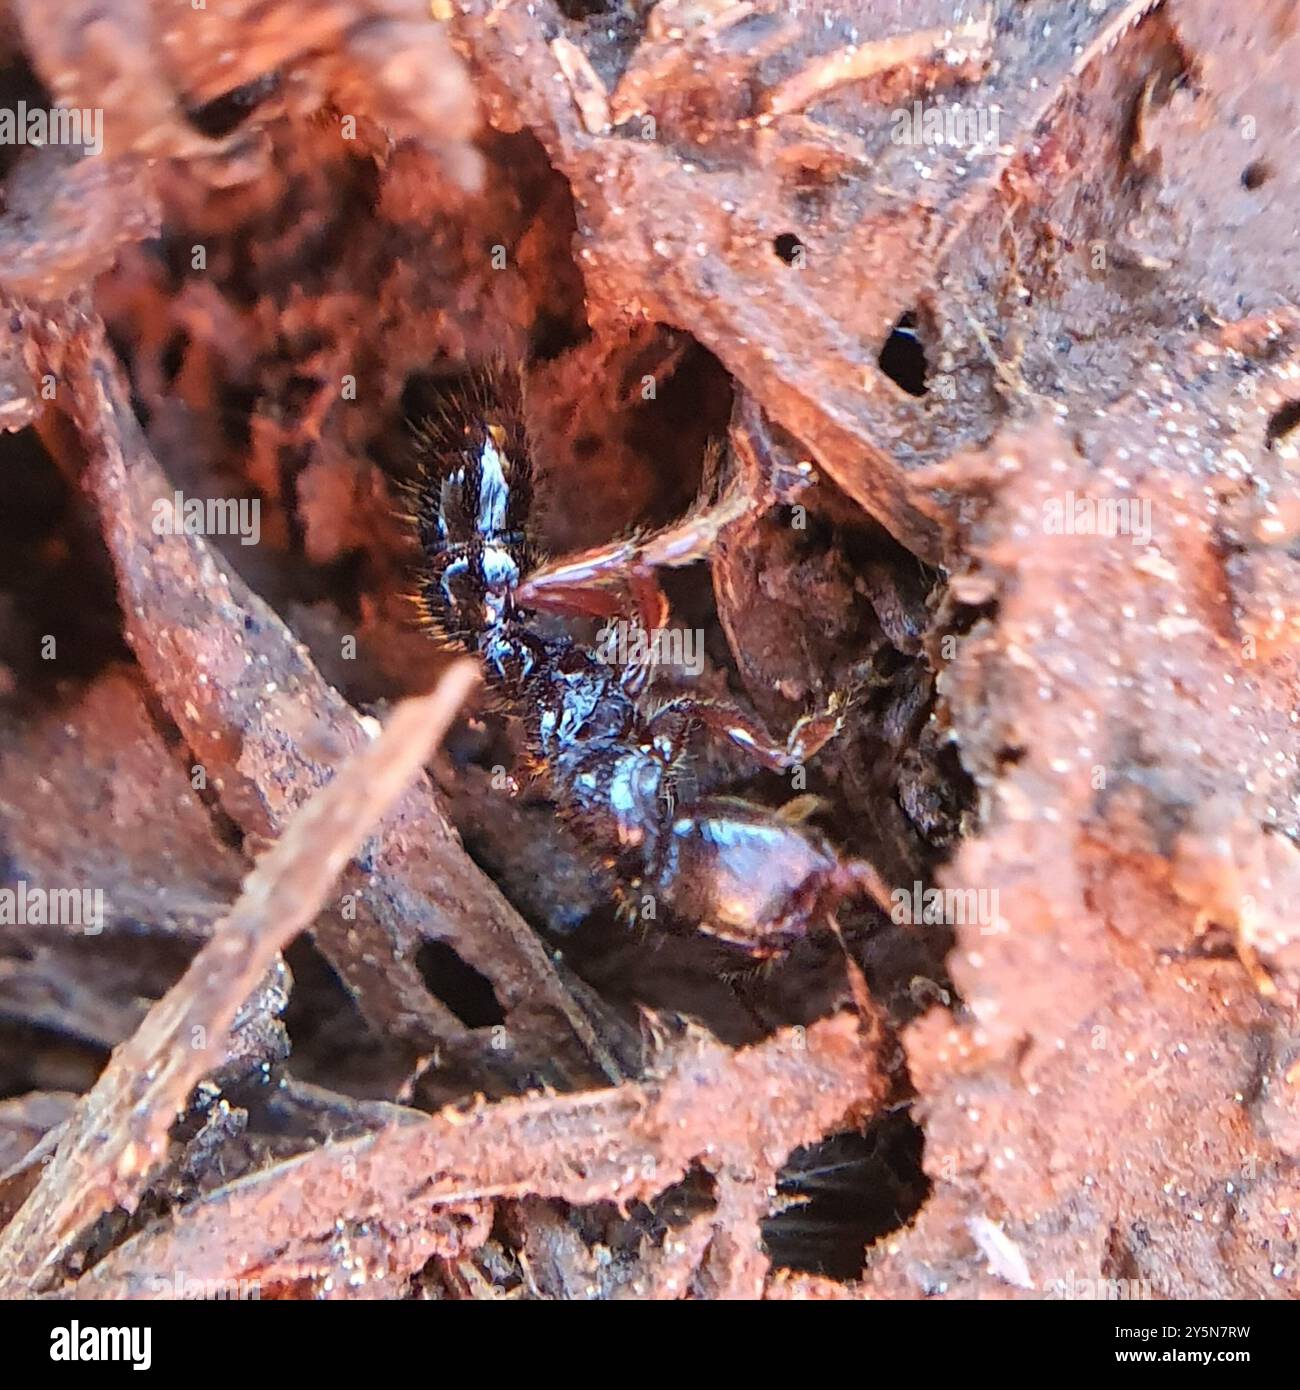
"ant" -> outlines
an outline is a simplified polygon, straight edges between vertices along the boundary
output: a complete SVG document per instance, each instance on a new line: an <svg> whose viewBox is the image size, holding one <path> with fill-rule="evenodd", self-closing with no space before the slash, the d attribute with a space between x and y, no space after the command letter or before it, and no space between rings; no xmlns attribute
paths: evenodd
<svg viewBox="0 0 1300 1390"><path fill-rule="evenodd" d="M874 867L840 855L826 838L796 816L732 796L697 793L685 772L692 735L701 726L732 741L764 769L783 771L808 760L841 729L849 702L836 696L823 711L800 717L783 743L753 717L728 702L682 695L653 698L653 662L616 665L600 650L545 629L542 613L626 622L648 635L664 630L668 602L656 579L656 569L705 559L718 532L752 505L736 488L662 531L616 541L551 564L541 565L528 536L532 483L519 373L498 363L452 391L440 414L416 431L423 465L414 515L425 563L417 597L429 625L445 640L477 654L488 685L524 722L528 770L546 783L561 816L614 873L625 914L647 896L678 920L761 959L784 953L817 924L830 924L839 902L865 893L888 910L888 893Z"/></svg>

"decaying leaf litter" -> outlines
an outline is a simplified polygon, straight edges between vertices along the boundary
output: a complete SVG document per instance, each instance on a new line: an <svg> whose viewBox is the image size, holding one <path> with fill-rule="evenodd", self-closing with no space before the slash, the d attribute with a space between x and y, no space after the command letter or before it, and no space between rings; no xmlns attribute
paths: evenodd
<svg viewBox="0 0 1300 1390"><path fill-rule="evenodd" d="M17 0L0 30L7 100L103 109L104 152L0 147L4 545L0 549L0 831L6 884L95 882L110 905L102 933L0 925L6 1291L155 1297L173 1269L289 1297L1041 1297L1119 1279L1158 1295L1295 1296L1300 1059L1295 1043L1298 549L1295 180L1297 17L1288 3L1019 3L822 6L815 18L770 5L355 4L221 8ZM446 659L411 620L412 540L395 503L410 475L409 426L468 365L499 351L526 356L546 546L557 555L681 515L697 497L706 442L721 434L754 508L720 537L711 562L672 578L674 618L708 633L704 690L742 694L773 729L868 672L850 728L807 769L823 825L892 882L996 893L997 923L898 925L863 907L841 923L871 995L854 1000L840 943L823 933L758 973L691 934L618 928L601 878L536 795L501 793L514 753L510 723L474 701L423 773L339 844L341 869L291 856L296 826L386 747L417 761L431 724L373 739L412 694L448 701ZM260 500L261 540L154 533L150 504L169 492ZM996 140L972 146L896 139L914 105L996 113ZM1132 498L1150 531L1111 537L1045 525L1054 508L1087 498ZM206 965L241 921L269 954L232 994ZM698 774L778 805L790 788L718 754ZM322 908L295 942L289 917L257 917L255 876ZM802 529L778 483L814 463ZM170 1016L207 1031L178 1050L157 1027Z"/></svg>

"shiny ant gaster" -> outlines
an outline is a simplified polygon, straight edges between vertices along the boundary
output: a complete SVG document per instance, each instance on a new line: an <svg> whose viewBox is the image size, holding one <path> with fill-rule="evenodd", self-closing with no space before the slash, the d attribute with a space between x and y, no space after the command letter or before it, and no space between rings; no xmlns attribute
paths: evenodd
<svg viewBox="0 0 1300 1390"><path fill-rule="evenodd" d="M445 638L478 654L488 684L523 721L530 771L545 781L561 816L613 871L626 910L649 896L676 919L762 958L787 950L814 925L830 921L839 902L864 893L885 904L889 896L871 865L842 857L819 831L764 806L731 796L692 793L693 779L683 777L692 732L701 726L727 737L766 769L785 770L812 757L841 727L845 702L799 720L784 743L774 740L754 718L729 703L677 695L655 701L652 678L642 664L619 668L570 636L548 634L539 613L631 620L647 633L663 629L668 609L654 570L704 558L720 528L750 505L735 494L654 535L618 541L550 565L537 566L527 530L532 484L517 373L498 366L451 395L441 414L418 432L425 464L415 515L426 563L418 596L430 624Z"/></svg>

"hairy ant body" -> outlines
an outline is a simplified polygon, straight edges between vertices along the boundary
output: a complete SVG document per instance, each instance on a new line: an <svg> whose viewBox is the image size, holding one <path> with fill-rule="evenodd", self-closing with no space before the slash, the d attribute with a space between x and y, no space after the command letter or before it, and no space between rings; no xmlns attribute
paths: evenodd
<svg viewBox="0 0 1300 1390"><path fill-rule="evenodd" d="M866 893L885 904L888 896L872 866L840 856L824 835L780 812L736 797L694 794L684 773L691 735L699 725L723 734L767 769L785 770L810 758L841 727L845 702L798 721L785 743L774 740L756 720L731 704L682 696L655 701L651 671L643 662L620 667L570 636L549 634L537 616L543 613L631 620L645 633L660 631L668 612L654 569L704 558L719 529L749 505L734 496L652 536L623 540L547 566L537 566L527 530L532 478L516 375L498 366L449 399L442 414L419 432L426 463L415 514L426 563L418 597L433 628L478 655L488 683L523 721L531 771L544 779L561 815L612 870L628 910L648 898L674 918L762 958L787 950L815 924L828 921L842 899Z"/></svg>

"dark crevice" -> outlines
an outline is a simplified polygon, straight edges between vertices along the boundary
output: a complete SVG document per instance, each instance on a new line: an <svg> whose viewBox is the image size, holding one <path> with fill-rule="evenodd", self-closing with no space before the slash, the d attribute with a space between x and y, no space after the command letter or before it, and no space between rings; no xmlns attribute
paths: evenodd
<svg viewBox="0 0 1300 1390"><path fill-rule="evenodd" d="M269 73L223 94L200 106L186 111L186 118L193 127L209 139L219 140L232 133L260 105L278 90L280 83L278 74Z"/></svg>
<svg viewBox="0 0 1300 1390"><path fill-rule="evenodd" d="M0 1017L0 1101L21 1097L30 1092L53 1091L83 1092L90 1088L108 1060L108 1050L102 1046L69 1035L65 1027L44 1028L19 1019Z"/></svg>
<svg viewBox="0 0 1300 1390"><path fill-rule="evenodd" d="M802 264L805 254L805 247L796 234L787 231L775 237L773 241L773 252L787 265L793 266Z"/></svg>
<svg viewBox="0 0 1300 1390"><path fill-rule="evenodd" d="M469 1028L489 1027L505 1023L505 1014L488 978L462 960L453 948L442 942L429 941L422 946L417 956L417 966L428 988Z"/></svg>
<svg viewBox="0 0 1300 1390"><path fill-rule="evenodd" d="M617 0L558 0L557 7L562 15L571 20L580 22L593 17L607 14L620 8Z"/></svg>
<svg viewBox="0 0 1300 1390"><path fill-rule="evenodd" d="M924 346L917 331L917 315L912 311L907 311L897 321L879 355L880 369L900 388L916 398L927 394L929 366Z"/></svg>
<svg viewBox="0 0 1300 1390"><path fill-rule="evenodd" d="M190 340L188 333L183 330L177 330L170 335L161 358L162 371L165 379L169 384L174 382L183 367L186 352L189 348Z"/></svg>
<svg viewBox="0 0 1300 1390"><path fill-rule="evenodd" d="M112 567L96 520L81 491L68 485L34 427L0 436L0 473L4 479L4 504L0 509L0 601L4 606L6 649L0 657L10 669L22 699L36 708L65 696L58 693L62 682L89 680L111 662L130 659L123 636Z"/></svg>
<svg viewBox="0 0 1300 1390"><path fill-rule="evenodd" d="M884 1114L864 1131L837 1134L816 1145L794 1151L778 1179L778 1195L790 1204L764 1221L763 1240L774 1265L840 1279L854 1279L862 1274L866 1247L906 1225L927 1199L931 1185L921 1166L925 1136L906 1108Z"/></svg>
<svg viewBox="0 0 1300 1390"><path fill-rule="evenodd" d="M1266 161L1252 161L1243 170L1241 176L1242 187L1250 191L1254 191L1260 188L1271 176L1271 169Z"/></svg>
<svg viewBox="0 0 1300 1390"><path fill-rule="evenodd" d="M1289 403L1280 408L1271 416L1266 429L1266 446L1271 449L1276 442L1286 436L1300 424L1300 399Z"/></svg>

